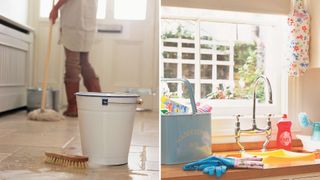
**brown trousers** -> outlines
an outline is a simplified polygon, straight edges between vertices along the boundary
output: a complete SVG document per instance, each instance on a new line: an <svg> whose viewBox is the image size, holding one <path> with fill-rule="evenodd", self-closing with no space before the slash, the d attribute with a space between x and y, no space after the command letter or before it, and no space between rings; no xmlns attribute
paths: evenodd
<svg viewBox="0 0 320 180"><path fill-rule="evenodd" d="M64 79L65 83L78 83L80 80L80 74L81 74L85 83L84 83L86 86L86 82L98 78L94 70L89 62L89 53L87 52L75 52L65 48L66 61L65 62L65 74Z"/></svg>
<svg viewBox="0 0 320 180"><path fill-rule="evenodd" d="M92 67L88 60L89 53L87 52L76 52L69 50L65 48L66 61L65 62L65 74L64 79L67 99L68 101L68 105L67 109L63 114L67 116L73 117L77 117L78 115L77 110L77 106L75 93L79 91L80 74L82 75L86 89L90 92L101 92L101 90L99 80Z"/></svg>

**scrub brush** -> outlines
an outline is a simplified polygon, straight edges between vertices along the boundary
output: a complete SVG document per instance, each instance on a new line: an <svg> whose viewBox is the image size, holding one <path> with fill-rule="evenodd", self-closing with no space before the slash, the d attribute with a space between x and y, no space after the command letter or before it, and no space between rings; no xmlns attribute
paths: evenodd
<svg viewBox="0 0 320 180"><path fill-rule="evenodd" d="M73 155L63 154L55 153L45 152L45 157L46 155L45 161L46 163L59 165L61 166L79 168L85 168L88 166L87 161L88 163L88 158L87 156L83 156Z"/></svg>

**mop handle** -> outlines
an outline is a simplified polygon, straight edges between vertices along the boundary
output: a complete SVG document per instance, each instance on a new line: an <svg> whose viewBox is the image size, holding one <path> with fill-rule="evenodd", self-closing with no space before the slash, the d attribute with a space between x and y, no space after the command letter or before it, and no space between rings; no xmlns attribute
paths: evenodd
<svg viewBox="0 0 320 180"><path fill-rule="evenodd" d="M51 20L50 21L48 36L48 41L47 50L45 58L44 73L44 77L42 83L42 90L41 107L41 112L43 112L45 111L46 101L47 86L48 72L49 63L51 52L51 46L52 32L53 24ZM54 0L53 1L53 5L51 6L54 6Z"/></svg>

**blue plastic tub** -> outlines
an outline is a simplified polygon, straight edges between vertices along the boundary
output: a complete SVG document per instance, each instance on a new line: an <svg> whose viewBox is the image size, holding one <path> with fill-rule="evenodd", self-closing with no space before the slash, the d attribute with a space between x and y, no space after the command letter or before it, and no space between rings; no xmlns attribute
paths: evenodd
<svg viewBox="0 0 320 180"><path fill-rule="evenodd" d="M161 164L176 164L189 162L194 161L207 156L211 155L211 113L198 113L197 111L192 89L191 85L189 81L180 79L176 79L172 80L165 79L162 81L183 81L189 90L190 98L192 109L192 113L188 113L180 114L174 113L161 115Z"/></svg>

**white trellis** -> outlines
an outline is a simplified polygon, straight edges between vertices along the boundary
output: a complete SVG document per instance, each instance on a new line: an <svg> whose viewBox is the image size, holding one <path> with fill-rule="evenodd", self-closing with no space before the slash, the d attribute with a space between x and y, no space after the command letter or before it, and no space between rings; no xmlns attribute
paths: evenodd
<svg viewBox="0 0 320 180"><path fill-rule="evenodd" d="M162 51L160 67L161 77L170 78L186 78L194 85L195 93L195 97L200 100L201 96L201 91L204 86L211 86L211 90L214 91L214 87L221 85L225 88L225 87L229 86L232 90L234 86L234 74L233 70L234 64L234 42L224 42L212 40L204 40L200 39L200 33L195 31L194 39L170 38L162 39L161 44L161 53ZM208 67L207 71L211 71L211 73L206 73L208 77L201 75L201 67ZM177 93L180 98L183 92L182 88L182 84L177 84ZM165 71L170 71L174 74L165 73ZM222 71L222 75L218 75L219 71Z"/></svg>

